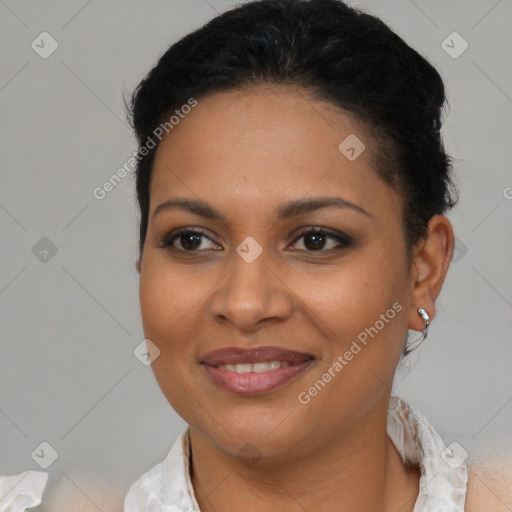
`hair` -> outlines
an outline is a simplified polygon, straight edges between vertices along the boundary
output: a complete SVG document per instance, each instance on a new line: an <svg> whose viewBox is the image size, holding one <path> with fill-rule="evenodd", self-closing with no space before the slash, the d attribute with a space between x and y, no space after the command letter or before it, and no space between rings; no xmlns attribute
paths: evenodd
<svg viewBox="0 0 512 512"><path fill-rule="evenodd" d="M129 107L129 120L136 134L139 146L136 171L136 191L141 213L139 251L142 256L148 225L152 169L158 142L148 151L146 143L158 126L163 124L180 106L214 93L233 90L246 91L261 85L299 87L316 100L328 102L357 120L375 142L374 167L379 177L400 195L403 206L403 224L408 262L415 244L426 237L430 219L437 214L443 214L458 202L457 189L452 180L452 159L445 152L440 132L446 99L443 81L434 67L378 18L337 0L256 0L244 3L217 16L203 26L172 44L134 90ZM144 156L139 150L146 145Z"/></svg>

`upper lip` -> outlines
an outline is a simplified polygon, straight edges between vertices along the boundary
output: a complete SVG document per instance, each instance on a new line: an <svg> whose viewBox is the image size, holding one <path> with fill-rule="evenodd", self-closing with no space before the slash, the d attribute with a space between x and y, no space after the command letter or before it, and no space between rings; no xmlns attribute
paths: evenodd
<svg viewBox="0 0 512 512"><path fill-rule="evenodd" d="M293 364L297 364L314 358L311 355L304 353L271 346L263 346L250 349L243 349L235 347L228 347L210 352L202 358L201 363L211 366L216 366L230 364L251 364L259 362L284 361Z"/></svg>

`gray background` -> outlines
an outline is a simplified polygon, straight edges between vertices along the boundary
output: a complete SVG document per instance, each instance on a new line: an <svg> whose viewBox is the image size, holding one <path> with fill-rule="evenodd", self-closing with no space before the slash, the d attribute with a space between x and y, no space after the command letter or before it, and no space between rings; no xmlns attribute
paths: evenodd
<svg viewBox="0 0 512 512"><path fill-rule="evenodd" d="M115 1L0 1L0 143L1 157L0 218L0 347L0 475L13 475L30 469L42 470L30 455L45 440L59 453L51 467L41 510L66 510L66 498L74 502L74 510L120 510L129 485L165 456L185 423L173 412L157 386L150 368L143 365L132 353L144 338L138 306L137 241L138 216L132 176L128 176L100 202L91 193L128 160L137 145L126 121L122 93L128 94L170 44L234 3L221 0ZM450 215L457 238L457 252L438 302L438 315L429 330L429 339L415 352L397 378L395 393L419 406L447 442L457 441L473 455L479 448L512 454L512 278L510 222L512 215L511 134L512 86L510 61L512 9L511 0L453 1L368 0L355 3L378 15L438 68L447 85L450 107L444 127L445 145L454 158L462 200ZM440 44L455 30L470 44L458 59L448 55ZM43 60L30 45L45 30L60 46L51 56ZM41 262L46 241L38 242L45 236L58 248Z"/></svg>

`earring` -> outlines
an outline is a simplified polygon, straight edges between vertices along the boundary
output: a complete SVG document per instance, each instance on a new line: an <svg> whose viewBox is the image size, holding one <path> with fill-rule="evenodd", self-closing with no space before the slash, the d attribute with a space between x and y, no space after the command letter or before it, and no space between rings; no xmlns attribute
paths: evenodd
<svg viewBox="0 0 512 512"><path fill-rule="evenodd" d="M429 323L430 319L430 315L428 313L424 308L420 307L417 311L419 315L423 321L425 325L425 330L429 329L428 328Z"/></svg>

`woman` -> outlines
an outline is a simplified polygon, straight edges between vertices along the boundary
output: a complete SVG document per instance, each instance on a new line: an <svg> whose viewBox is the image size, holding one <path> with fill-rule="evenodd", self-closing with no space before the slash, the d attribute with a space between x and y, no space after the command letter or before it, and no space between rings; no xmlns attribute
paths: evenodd
<svg viewBox="0 0 512 512"><path fill-rule="evenodd" d="M134 92L130 109L138 141L137 194L141 211L139 272L142 321L154 374L169 403L189 425L162 463L152 468L131 486L125 500L125 512L149 510L254 511L441 511L476 510L477 501L467 501L468 475L464 452L456 445L448 447L417 408L390 394L397 363L412 349L409 330L427 333L454 251L454 233L445 213L457 203L450 158L445 152L440 134L445 88L437 71L380 20L335 0L258 0L227 11L171 46Z"/></svg>

